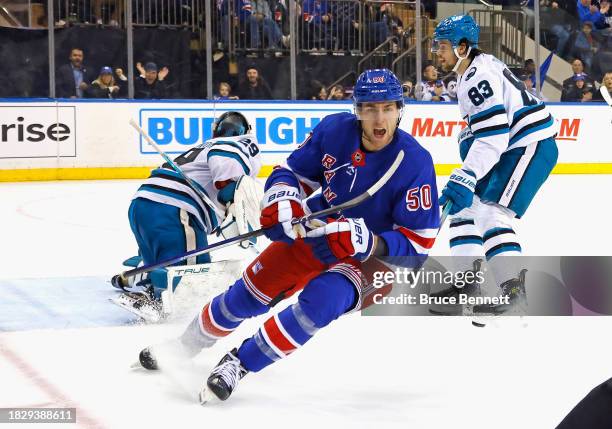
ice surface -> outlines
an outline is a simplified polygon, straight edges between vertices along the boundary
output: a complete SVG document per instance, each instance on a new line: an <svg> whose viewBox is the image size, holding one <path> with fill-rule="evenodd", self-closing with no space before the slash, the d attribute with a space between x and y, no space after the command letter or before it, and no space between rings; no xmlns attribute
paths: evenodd
<svg viewBox="0 0 612 429"><path fill-rule="evenodd" d="M106 281L121 268L121 261L137 252L127 221L127 207L139 181L0 184L0 238L0 367L0 407L27 406L77 406L78 427L121 428L282 428L342 427L463 428L553 428L580 398L596 385L611 376L612 344L609 340L612 317L529 318L527 328L515 323L495 329L472 327L468 318L345 316L317 334L304 348L260 373L247 375L229 402L200 408L196 401L197 390L213 366L228 349L237 345L256 330L263 319L248 320L232 335L194 359L194 365L169 372L154 373L130 369L141 348L179 334L182 325L137 325L133 316L107 301L115 292ZM612 210L610 199L604 199L612 185L612 176L584 176L552 176L517 228L526 255L611 255L612 235L604 217ZM432 253L439 255L449 254L445 230ZM231 248L217 258L239 255Z"/></svg>

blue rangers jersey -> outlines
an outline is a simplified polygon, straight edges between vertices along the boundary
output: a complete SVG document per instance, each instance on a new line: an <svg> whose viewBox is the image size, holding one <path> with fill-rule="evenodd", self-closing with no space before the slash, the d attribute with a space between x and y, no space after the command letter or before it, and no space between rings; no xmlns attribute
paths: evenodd
<svg viewBox="0 0 612 429"><path fill-rule="evenodd" d="M361 147L361 129L355 115L347 113L337 113L325 117L316 127L307 139L290 155L282 168L275 169L267 182L267 187L277 182L287 182L287 169L297 178L295 185L300 187L304 197L319 189L322 193L309 199L308 205L312 212L342 203L364 192L388 170L401 149L406 153L401 165L389 181L373 196L358 206L343 211L342 215L347 218L363 218L371 231L385 239L389 250L389 256L405 256L426 255L433 244L439 225L439 209L434 168L431 156L412 136L398 128L390 144L378 152L368 152Z"/></svg>
<svg viewBox="0 0 612 429"><path fill-rule="evenodd" d="M255 178L261 167L258 144L254 135L244 135L232 137L221 137L210 140L189 150L175 159L175 163L179 165L182 171L205 193L218 209L220 213L225 213L225 205L217 199L219 191L215 185L230 180L236 180L245 174ZM204 229L210 233L223 221L223 217L218 215L188 184L185 180L168 165L164 164L159 168L153 170L150 176L141 186L133 198L143 198L183 209L194 216Z"/></svg>
<svg viewBox="0 0 612 429"><path fill-rule="evenodd" d="M457 83L457 95L461 114L476 138L467 155L462 168L473 172L478 180L484 177L499 160L502 153L515 148L524 147L555 135L556 131L553 118L543 102L528 92L525 87L507 68L503 62L489 54L478 54Z"/></svg>

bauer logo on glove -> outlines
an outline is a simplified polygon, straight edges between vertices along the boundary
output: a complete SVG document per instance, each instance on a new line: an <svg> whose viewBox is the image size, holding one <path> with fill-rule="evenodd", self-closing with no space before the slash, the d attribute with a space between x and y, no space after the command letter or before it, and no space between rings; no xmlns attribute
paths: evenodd
<svg viewBox="0 0 612 429"><path fill-rule="evenodd" d="M305 241L311 246L316 257L324 263L329 264L348 258L353 258L361 261L365 261L370 257L374 244L374 235L370 232L362 218L349 219L332 222L324 226L315 229L307 233Z"/></svg>

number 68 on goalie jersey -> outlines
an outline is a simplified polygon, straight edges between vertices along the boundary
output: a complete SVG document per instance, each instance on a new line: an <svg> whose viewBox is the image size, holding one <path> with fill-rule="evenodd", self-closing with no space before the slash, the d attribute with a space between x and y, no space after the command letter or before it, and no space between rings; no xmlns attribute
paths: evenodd
<svg viewBox="0 0 612 429"><path fill-rule="evenodd" d="M462 167L476 174L477 179L483 178L499 160L503 153L513 149L527 146L553 136L556 132L553 118L543 102L527 91L523 83L511 73L503 63L491 55L479 53L459 80L457 93L461 114L474 136L475 142L470 149Z"/></svg>

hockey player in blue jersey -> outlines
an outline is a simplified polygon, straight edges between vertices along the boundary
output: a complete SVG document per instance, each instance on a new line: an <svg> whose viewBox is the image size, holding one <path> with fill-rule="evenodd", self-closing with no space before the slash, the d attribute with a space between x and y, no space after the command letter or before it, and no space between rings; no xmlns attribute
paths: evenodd
<svg viewBox="0 0 612 429"><path fill-rule="evenodd" d="M376 256L425 256L432 245L439 225L439 214L434 167L430 154L409 134L398 128L403 104L401 83L388 69L367 70L358 78L354 91L355 114L341 113L326 116L316 127L311 134L288 158L285 165L275 169L266 182L262 204L261 223L272 243L246 269L240 279L206 305L173 346L184 356L193 356L235 330L243 320L265 313L278 302L298 292L298 301L266 320L258 331L235 349L225 355L209 376L200 394L200 400L204 403L211 398L227 399L241 379L249 372L257 372L301 347L318 331L342 315L360 309L363 301L364 274L370 265L377 266ZM406 155L392 178L371 198L322 226L300 231L290 225L291 220L305 213L344 202L362 193L383 175L402 149ZM140 360L145 368L156 369L164 363L155 359L158 355L154 346L141 351ZM305 199L320 188L320 195Z"/></svg>
<svg viewBox="0 0 612 429"><path fill-rule="evenodd" d="M483 256L492 270L501 293L509 297L511 304L489 305L476 305L473 310L477 316L504 313L525 307L525 270L521 270L519 258L507 258L521 254L521 247L513 227L513 219L522 217L536 194L549 175L557 161L558 152L555 140L556 132L553 119L544 103L529 92L521 81L515 77L500 60L478 50L479 28L470 15L458 15L443 19L435 29L432 49L436 54L442 69L458 73L457 94L461 115L468 124L459 137L463 165L452 172L439 203L452 202L450 229L451 255L456 256L457 270L479 269ZM473 285L465 289L451 288L436 295L477 294L479 290ZM444 314L461 314L462 308L456 306L443 310L433 308L433 312Z"/></svg>
<svg viewBox="0 0 612 429"><path fill-rule="evenodd" d="M262 193L261 187L255 179L261 167L258 145L255 136L250 134L251 128L246 118L239 112L229 111L222 114L213 124L213 138L187 151L174 160L181 170L181 175L167 164L153 170L150 176L138 189L129 207L129 222L138 245L143 264L152 264L207 245L207 234L223 230L224 234L235 235L259 228L259 203ZM114 302L148 321L159 321L162 315L162 303L160 296L167 287L167 270L162 268L140 277L130 279L130 285L113 284L125 290ZM186 264L200 264L210 262L210 256L206 254L187 259ZM182 175L190 178L193 184L200 189L194 190Z"/></svg>

